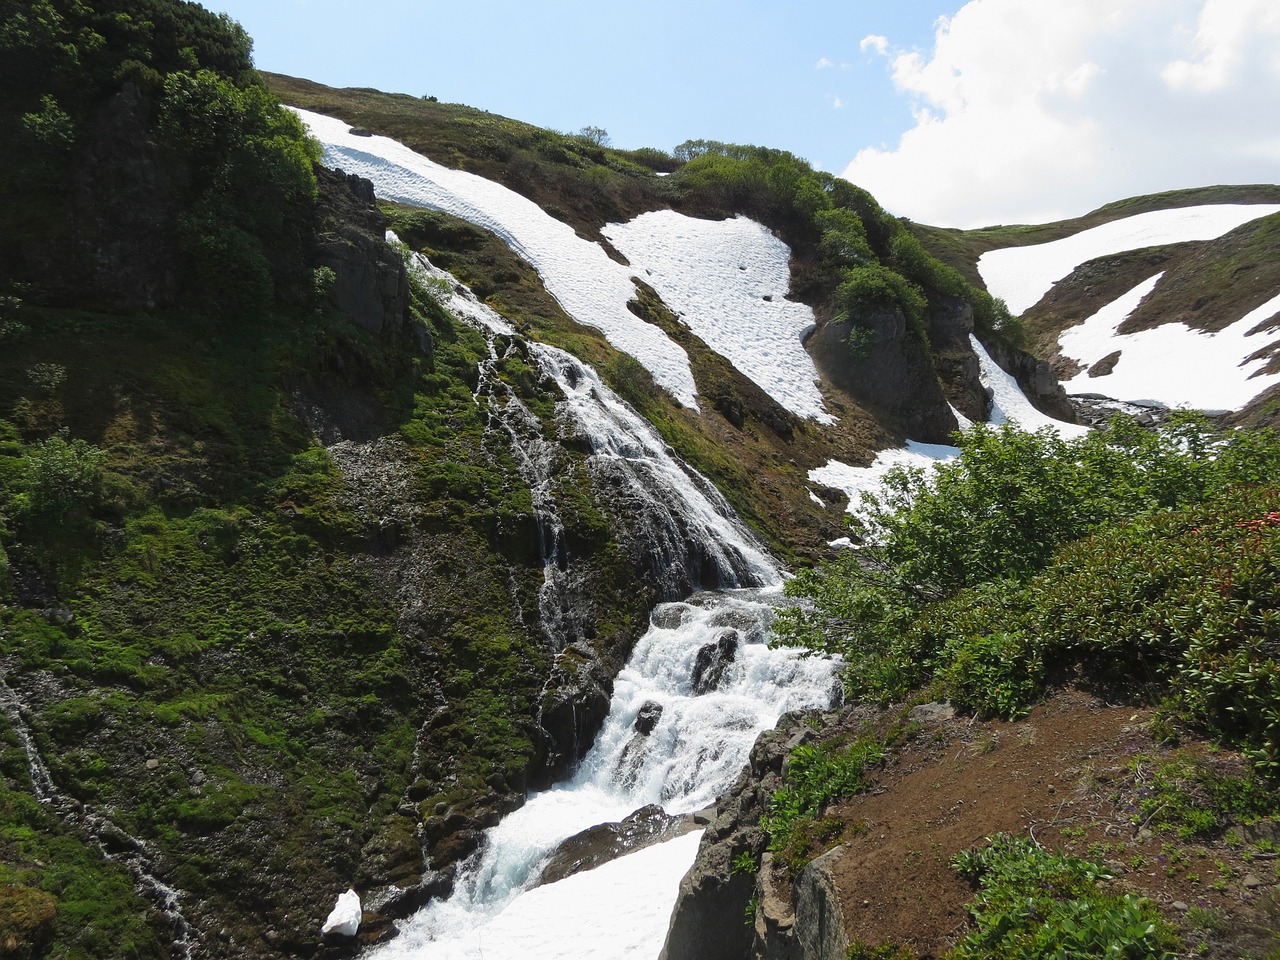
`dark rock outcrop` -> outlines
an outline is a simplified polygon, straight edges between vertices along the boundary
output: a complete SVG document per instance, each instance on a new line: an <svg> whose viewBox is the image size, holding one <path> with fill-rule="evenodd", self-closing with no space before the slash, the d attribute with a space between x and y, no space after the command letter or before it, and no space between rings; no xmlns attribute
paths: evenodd
<svg viewBox="0 0 1280 960"><path fill-rule="evenodd" d="M969 339L974 329L972 306L965 300L937 297L930 305L928 327L933 365L948 401L965 416L974 421L985 421L988 414L989 400L980 378L980 363Z"/></svg>
<svg viewBox="0 0 1280 960"><path fill-rule="evenodd" d="M407 272L401 256L385 242L386 218L375 206L373 184L366 179L318 166L316 172L323 199L320 209L314 256L317 266L330 268L336 277L327 295L330 305L357 326L374 334L398 331L405 322L409 301Z"/></svg>
<svg viewBox="0 0 1280 960"><path fill-rule="evenodd" d="M832 321L821 326L805 343L823 378L858 401L866 409L882 417L908 437L925 442L945 442L958 426L934 369L926 344L909 326L898 308L878 308L859 316L856 324Z"/></svg>
<svg viewBox="0 0 1280 960"><path fill-rule="evenodd" d="M1057 419L1072 423L1076 422L1075 410L1050 366L1049 362L1035 357L995 339L983 343L992 358L1004 370L1014 376L1024 393L1034 406L1042 412Z"/></svg>
<svg viewBox="0 0 1280 960"><path fill-rule="evenodd" d="M588 828L563 841L552 855L538 880L538 885L556 882L574 874L589 870L627 854L684 834L697 827L691 818L666 814L660 806L650 804L637 810L621 821L601 824Z"/></svg>
<svg viewBox="0 0 1280 960"><path fill-rule="evenodd" d="M696 655L692 675L692 687L694 695L702 695L718 688L724 677L725 671L736 661L738 650L738 635L736 630L728 629L721 631L714 642L705 645L699 649Z"/></svg>
<svg viewBox="0 0 1280 960"><path fill-rule="evenodd" d="M664 706L653 701L647 701L641 706L633 725L633 730L640 735L645 736L652 732L662 715Z"/></svg>
<svg viewBox="0 0 1280 960"><path fill-rule="evenodd" d="M660 960L742 960L751 954L754 930L742 922L746 907L755 892L756 878L749 872L733 870L734 859L745 853L759 861L768 841L759 823L769 797L781 784L783 762L794 747L812 738L814 732L804 724L804 713L786 715L773 730L762 733L754 744L747 767L716 807L716 817L704 833L695 862L682 880Z"/></svg>
<svg viewBox="0 0 1280 960"><path fill-rule="evenodd" d="M56 304L95 305L116 311L171 305L179 293L179 265L176 237L179 198L184 193L185 171L163 161L150 123L151 105L134 84L128 83L101 106L71 161L67 207L51 230L33 231L23 244L24 259L40 296Z"/></svg>

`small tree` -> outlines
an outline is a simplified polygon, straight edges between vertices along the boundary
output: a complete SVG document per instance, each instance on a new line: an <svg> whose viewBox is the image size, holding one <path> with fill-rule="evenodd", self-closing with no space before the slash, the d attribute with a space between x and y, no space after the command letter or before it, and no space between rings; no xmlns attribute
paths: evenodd
<svg viewBox="0 0 1280 960"><path fill-rule="evenodd" d="M578 133L579 137L596 146L601 147L607 147L611 145L611 139L606 129L598 126L592 126L588 125L581 128Z"/></svg>

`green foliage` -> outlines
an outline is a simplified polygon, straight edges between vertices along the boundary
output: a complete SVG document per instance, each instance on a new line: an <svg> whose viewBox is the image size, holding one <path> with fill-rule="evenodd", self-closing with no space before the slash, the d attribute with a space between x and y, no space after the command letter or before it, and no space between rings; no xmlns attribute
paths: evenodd
<svg viewBox="0 0 1280 960"><path fill-rule="evenodd" d="M915 952L908 948L894 944L888 944L870 945L860 940L850 945L847 951L847 960L915 960L916 956Z"/></svg>
<svg viewBox="0 0 1280 960"><path fill-rule="evenodd" d="M25 511L20 511L37 522L60 527L87 520L101 492L105 452L80 439L69 442L62 437L52 437L34 445L25 457L26 477L26 496Z"/></svg>
<svg viewBox="0 0 1280 960"><path fill-rule="evenodd" d="M159 111L159 128L166 144L192 170L193 196L190 211L182 216L180 238L192 264L193 298L209 309L229 315L257 312L270 303L273 295L273 263L283 262L291 269L300 271L310 210L317 191L311 164L319 159L319 147L307 135L297 115L281 109L277 101L260 86L239 87L232 80L208 70L171 73L165 80Z"/></svg>
<svg viewBox="0 0 1280 960"><path fill-rule="evenodd" d="M847 270L836 292L837 320L854 318L865 312L887 308L899 308L914 329L922 336L927 302L921 290L900 274L884 266L875 265L854 267Z"/></svg>
<svg viewBox="0 0 1280 960"><path fill-rule="evenodd" d="M898 698L931 674L957 703L985 715L1015 717L1036 698L1046 679L1080 667L1093 683L1127 686L1173 685L1185 715L1238 741L1269 771L1276 751L1276 659L1270 651L1280 618L1273 488L1237 486L1280 474L1280 446L1272 434L1240 431L1219 438L1195 418L1179 418L1162 431L1146 432L1120 421L1077 440L982 427L960 439L962 455L930 475L905 469L891 474L882 492L868 497L853 527L861 548L793 579L787 591L808 601L782 612L775 633L790 642L846 656L846 684L854 694L881 700Z"/></svg>
<svg viewBox="0 0 1280 960"><path fill-rule="evenodd" d="M1019 633L998 632L970 636L941 651L939 677L955 706L986 716L1017 717L1040 694L1043 682L1043 661L1034 644Z"/></svg>
<svg viewBox="0 0 1280 960"><path fill-rule="evenodd" d="M1240 775L1220 770L1208 759L1189 756L1179 751L1160 759L1142 754L1129 762L1136 796L1132 811L1133 823L1158 831L1174 833L1183 840L1220 835L1230 823L1248 823L1280 813L1280 794L1264 785L1255 776Z"/></svg>
<svg viewBox="0 0 1280 960"><path fill-rule="evenodd" d="M777 854L780 861L795 873L807 863L814 850L826 845L843 831L844 824L837 819L820 817L823 811L831 801L855 795L863 789L868 769L882 762L886 753L883 744L872 736L864 736L850 743L828 740L816 745L801 744L790 753L784 769L784 785L769 799L768 812L760 824L770 836L769 849Z"/></svg>
<svg viewBox="0 0 1280 960"><path fill-rule="evenodd" d="M947 956L951 960L1027 960L1112 957L1133 960L1172 960L1177 943L1174 933L1149 901L1129 895L1112 895L1098 888L1098 881L1111 878L1105 867L1064 854L1051 852L1027 839L998 834L983 848L963 852L952 861L958 872L979 884L979 891L969 908L975 926Z"/></svg>

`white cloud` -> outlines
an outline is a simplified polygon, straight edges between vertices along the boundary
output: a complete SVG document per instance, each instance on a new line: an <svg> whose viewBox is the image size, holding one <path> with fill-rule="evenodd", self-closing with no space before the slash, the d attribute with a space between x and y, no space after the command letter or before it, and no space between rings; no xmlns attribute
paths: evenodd
<svg viewBox="0 0 1280 960"><path fill-rule="evenodd" d="M819 70L830 69L833 65L832 61L826 57L822 57L817 61L816 68Z"/></svg>
<svg viewBox="0 0 1280 960"><path fill-rule="evenodd" d="M1028 3L1024 0L971 0L953 16L937 21L932 51L900 50L883 37L866 36L859 48L888 56L893 83L909 100L914 124L892 149L867 148L859 152L843 174L868 189L892 212L939 225L974 226L998 222L1034 222L1076 215L1101 204L1137 194L1224 182L1280 182L1280 148L1270 119L1280 114L1280 6L1273 0L1074 0L1070 3Z"/></svg>
<svg viewBox="0 0 1280 960"><path fill-rule="evenodd" d="M833 108L838 110L843 108L844 104L843 99L838 96L834 96L832 102Z"/></svg>
<svg viewBox="0 0 1280 960"><path fill-rule="evenodd" d="M868 35L861 40L860 45L860 49L863 53L869 50L877 54L882 55L887 54L889 47L889 42L886 37L879 35Z"/></svg>

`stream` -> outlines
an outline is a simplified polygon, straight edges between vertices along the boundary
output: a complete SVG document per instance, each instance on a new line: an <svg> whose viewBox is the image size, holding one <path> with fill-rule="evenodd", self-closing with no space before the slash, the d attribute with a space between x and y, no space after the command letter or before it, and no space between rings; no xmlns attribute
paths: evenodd
<svg viewBox="0 0 1280 960"><path fill-rule="evenodd" d="M555 882L538 885L539 876L559 843L589 826L621 820L644 805L659 804L667 814L687 814L712 806L740 773L758 734L791 710L829 706L833 687L831 662L767 645L775 605L781 598L781 573L709 481L676 459L650 425L611 393L593 370L561 350L531 342L528 347L542 374L555 380L565 398L557 407L562 426L590 444L589 470L620 495L653 550L654 572L668 601L659 604L615 684L608 718L572 779L534 796L487 833L485 845L463 866L452 898L432 903L400 925L400 935L371 954L376 960L590 958L656 958L661 948L680 881L695 857L700 830L685 834ZM539 487L540 439L531 431L528 412L509 395L490 407L513 443L525 451L526 483ZM448 309L493 334L510 334L508 326L449 277ZM548 556L548 590L555 595L554 577L564 558ZM445 276L420 257L418 268L443 280ZM551 512L539 521L545 531L555 530L557 520Z"/></svg>

